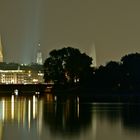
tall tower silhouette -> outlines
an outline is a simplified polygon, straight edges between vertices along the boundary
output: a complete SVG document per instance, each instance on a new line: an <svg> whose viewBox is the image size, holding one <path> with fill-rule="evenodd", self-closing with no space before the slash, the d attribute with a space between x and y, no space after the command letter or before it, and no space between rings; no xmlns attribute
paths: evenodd
<svg viewBox="0 0 140 140"><path fill-rule="evenodd" d="M3 54L2 47L3 49L2 44L2 40L0 35L0 62L3 62Z"/></svg>
<svg viewBox="0 0 140 140"><path fill-rule="evenodd" d="M37 64L42 65L43 64L42 53L40 49L40 44L39 42L38 47L37 53L36 62Z"/></svg>

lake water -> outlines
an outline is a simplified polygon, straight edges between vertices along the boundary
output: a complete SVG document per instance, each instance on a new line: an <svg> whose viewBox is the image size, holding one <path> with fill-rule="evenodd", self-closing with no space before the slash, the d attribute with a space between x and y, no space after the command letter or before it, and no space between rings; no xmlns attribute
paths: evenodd
<svg viewBox="0 0 140 140"><path fill-rule="evenodd" d="M46 95L45 97L40 98L35 96L29 97L20 97L11 95L11 97L0 97L0 140L140 140L140 104L122 103L111 103L81 102L79 97L72 98L68 98L54 97L50 95Z"/></svg>

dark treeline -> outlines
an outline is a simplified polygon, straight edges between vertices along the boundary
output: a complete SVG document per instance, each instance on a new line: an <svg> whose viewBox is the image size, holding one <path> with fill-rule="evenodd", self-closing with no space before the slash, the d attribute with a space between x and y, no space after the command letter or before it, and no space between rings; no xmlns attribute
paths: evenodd
<svg viewBox="0 0 140 140"><path fill-rule="evenodd" d="M112 61L108 62L105 66L99 66L98 68L94 67L92 67L92 58L87 55L88 54L82 53L77 49L69 47L61 49L57 50L50 51L50 55L46 60L44 64L44 74L45 82L53 82L57 85L63 85L63 87L67 87L78 86L89 89L93 90L104 91L129 91L140 90L140 54L138 53L129 54L122 57L119 62Z"/></svg>
<svg viewBox="0 0 140 140"><path fill-rule="evenodd" d="M96 85L95 87L104 89L115 90L129 90L127 91L136 90L140 90L140 54L138 53L133 53L135 54L130 54L126 55L121 58L120 62L111 61L106 64L105 66L101 66L95 70L93 78L94 84L92 85Z"/></svg>

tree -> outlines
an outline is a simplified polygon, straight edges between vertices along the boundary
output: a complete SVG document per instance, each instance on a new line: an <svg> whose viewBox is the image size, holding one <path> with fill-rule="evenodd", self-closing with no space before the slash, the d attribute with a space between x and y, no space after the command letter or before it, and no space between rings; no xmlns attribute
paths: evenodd
<svg viewBox="0 0 140 140"><path fill-rule="evenodd" d="M140 54L138 53L134 53L126 55L121 58L122 66L123 77L124 81L123 83L125 83L127 87L134 87L132 88L137 87L139 87L140 83Z"/></svg>
<svg viewBox="0 0 140 140"><path fill-rule="evenodd" d="M120 86L121 78L122 74L121 76L121 67L120 63L113 61L111 61L107 63L106 66L106 71L107 81L110 88L115 88L115 89L119 87Z"/></svg>
<svg viewBox="0 0 140 140"><path fill-rule="evenodd" d="M63 48L58 50L54 50L49 53L50 56L45 60L44 67L44 78L46 82L48 81L52 81L55 83L69 83L80 82L84 81L87 77L87 75L92 73L91 70L92 58L87 55L84 53L82 53L77 49L70 47L66 47L68 48Z"/></svg>
<svg viewBox="0 0 140 140"><path fill-rule="evenodd" d="M106 66L100 66L97 70L96 68L95 75L95 83L97 90L98 88L102 90L103 90L107 89L105 90L115 90L119 88L120 87L121 75L121 68L120 63L113 61L111 61L107 63Z"/></svg>

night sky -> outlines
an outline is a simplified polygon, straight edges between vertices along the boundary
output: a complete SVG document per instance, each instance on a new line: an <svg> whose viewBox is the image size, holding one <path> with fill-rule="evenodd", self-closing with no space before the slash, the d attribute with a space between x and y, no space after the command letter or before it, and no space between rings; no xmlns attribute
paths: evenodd
<svg viewBox="0 0 140 140"><path fill-rule="evenodd" d="M81 51L93 56L94 46L96 50L97 61L97 65L104 64L108 61L113 60L119 60L122 56L131 52L139 52L140 50L140 1L136 0L0 0L0 32L2 37L4 53L4 60L7 62L14 62L27 63L34 62L38 43L40 42L41 46L41 50L43 53L44 59L47 57L50 50L69 46L79 48Z"/></svg>

